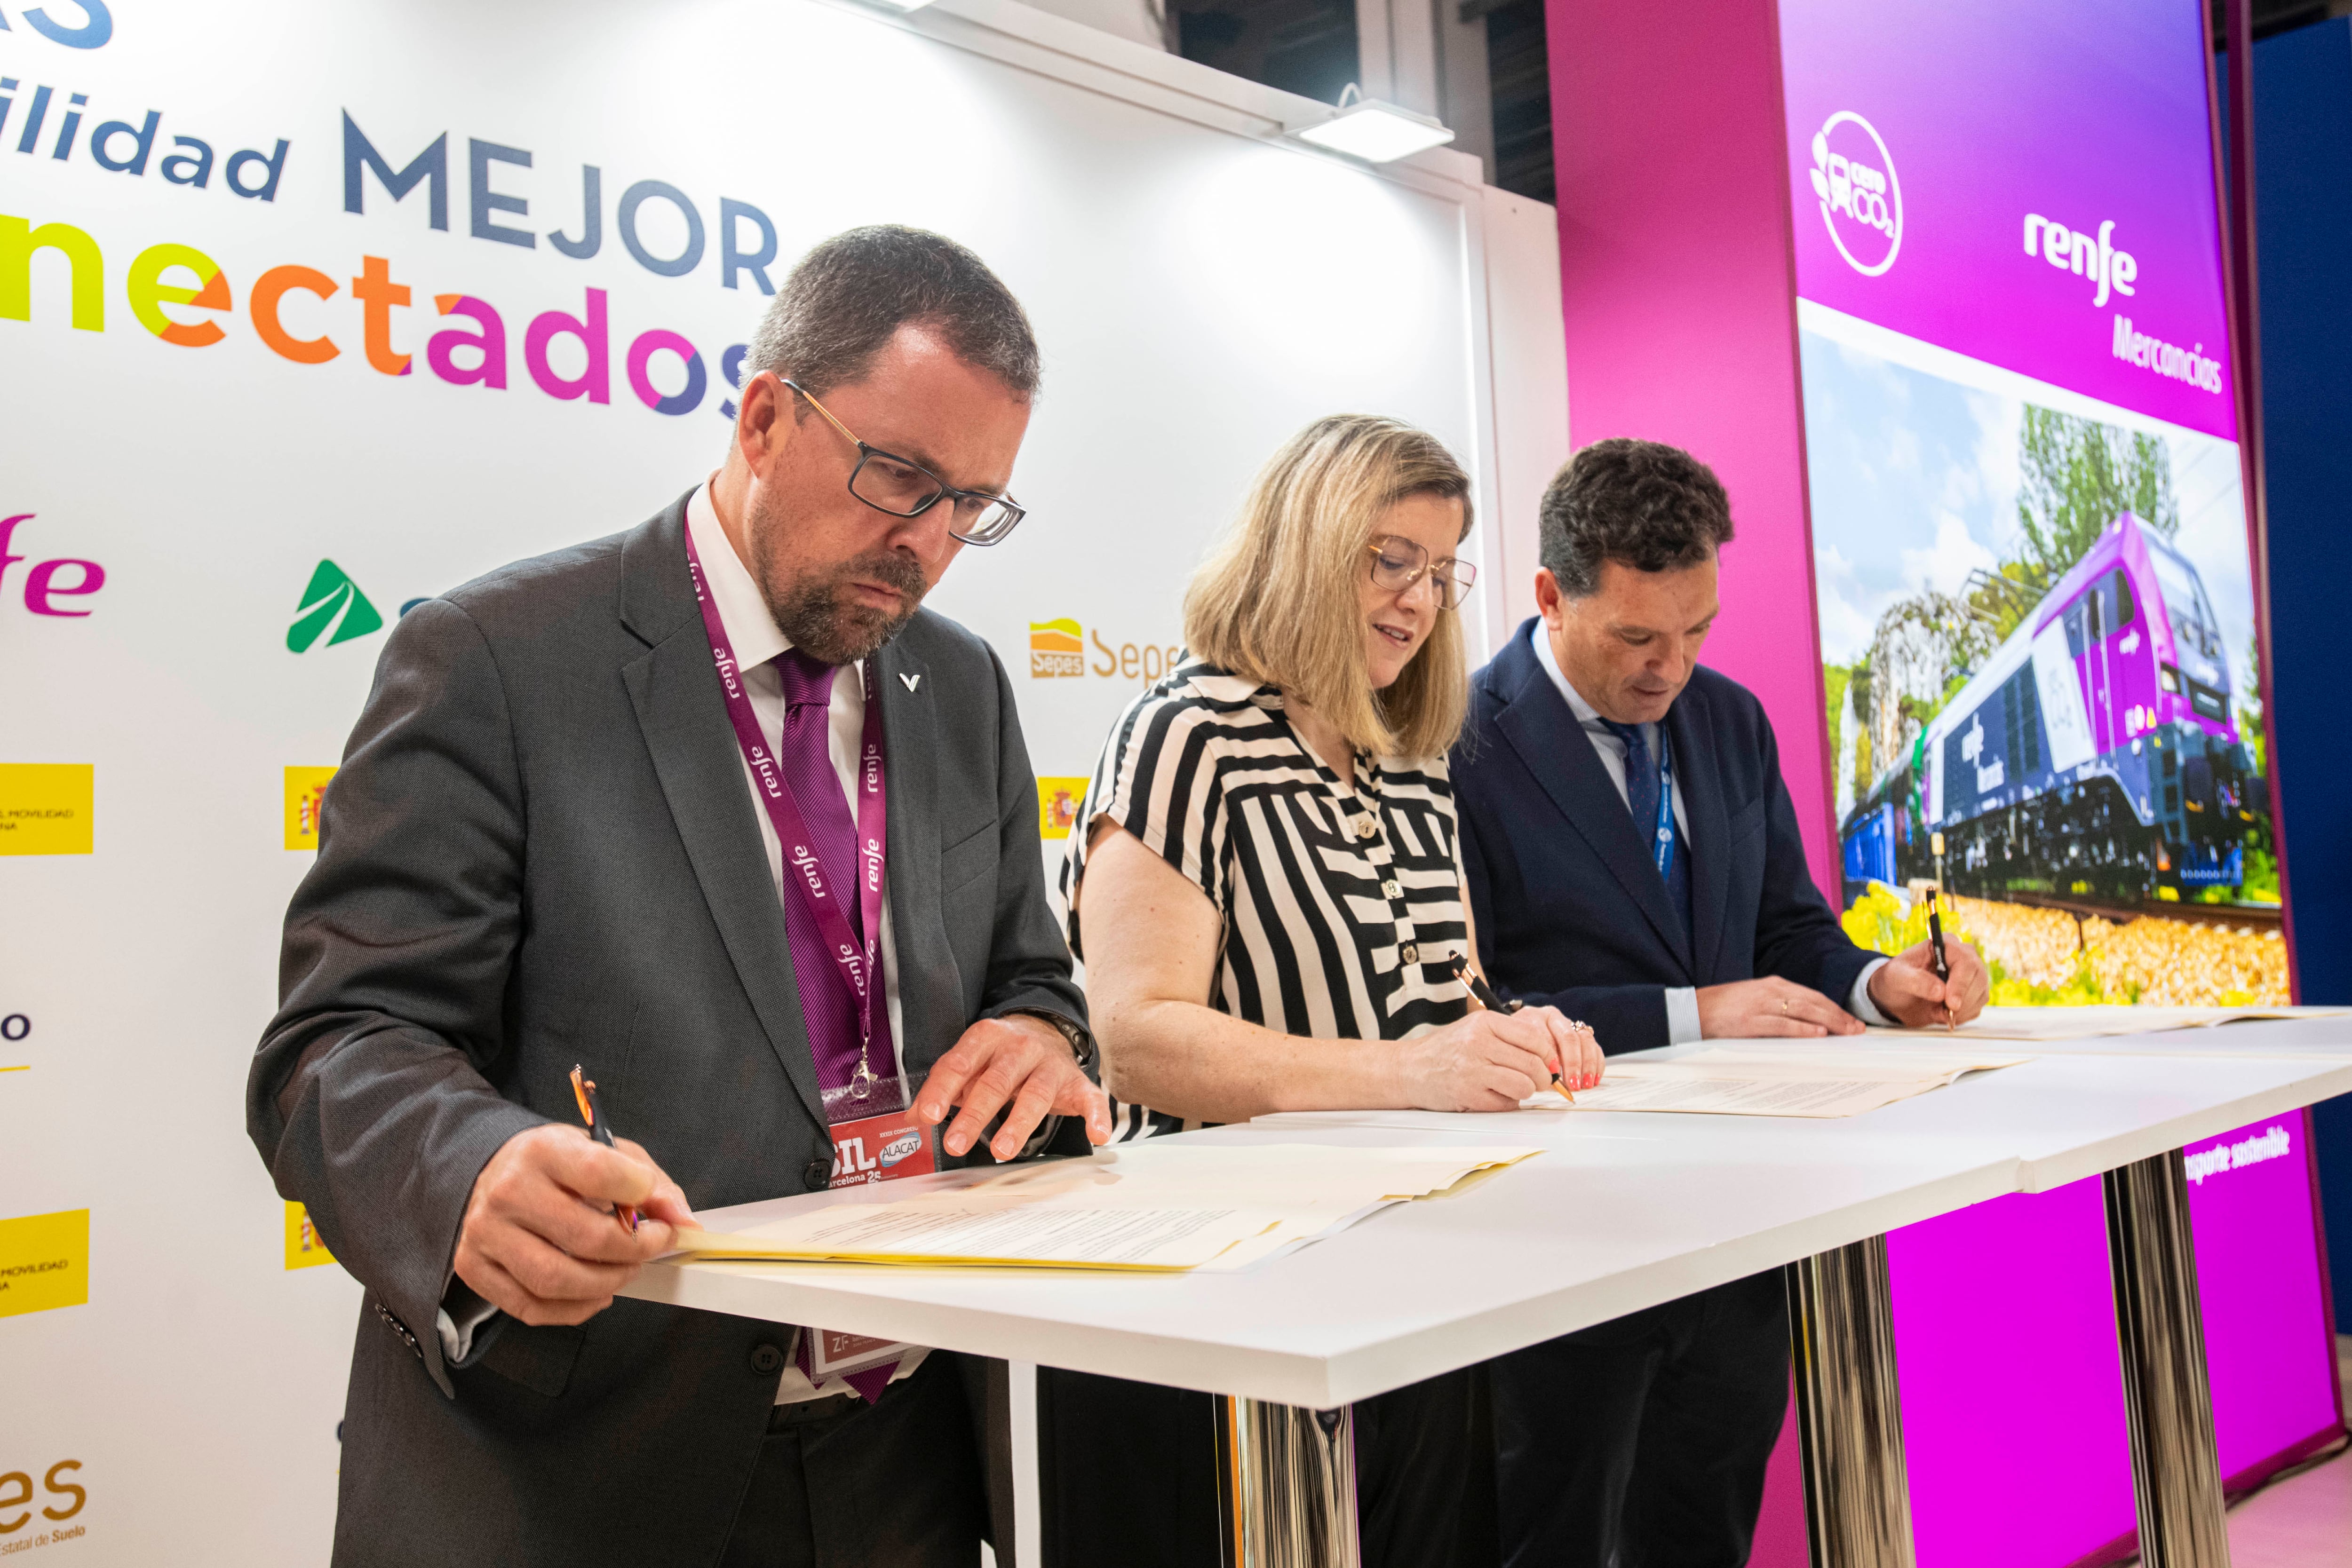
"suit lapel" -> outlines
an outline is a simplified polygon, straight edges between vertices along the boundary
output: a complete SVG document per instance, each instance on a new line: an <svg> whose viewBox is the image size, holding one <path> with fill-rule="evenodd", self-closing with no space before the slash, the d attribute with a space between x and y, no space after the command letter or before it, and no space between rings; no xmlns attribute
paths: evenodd
<svg viewBox="0 0 2352 1568"><path fill-rule="evenodd" d="M754 804L718 681L709 642L695 607L685 559L682 505L631 540L625 552L625 618L642 637L667 626L667 632L644 655L623 668L623 676L668 807L720 936L772 1048L819 1128L826 1123L791 960L785 919L766 862Z"/></svg>
<svg viewBox="0 0 2352 1568"><path fill-rule="evenodd" d="M1647 849L1646 836L1636 830L1627 808L1574 715L1520 637L1515 640L1517 678L1496 726L1550 800L1646 918L1669 953L1688 970L1691 953L1665 886Z"/></svg>
<svg viewBox="0 0 2352 1568"><path fill-rule="evenodd" d="M1687 686L1672 706L1665 721L1675 778L1683 791L1690 843L1693 901L1692 920L1696 980L1717 972L1729 879L1727 806L1716 748L1707 743L1713 730L1705 694L1695 686Z"/></svg>
<svg viewBox="0 0 2352 1568"><path fill-rule="evenodd" d="M901 1048L916 1084L953 1033L942 1039L940 1020L953 1021L960 1014L960 975L939 917L941 890L937 753L939 730L933 682L928 665L906 648L903 635L877 653L877 691L883 713L888 810L887 886L902 1019Z"/></svg>

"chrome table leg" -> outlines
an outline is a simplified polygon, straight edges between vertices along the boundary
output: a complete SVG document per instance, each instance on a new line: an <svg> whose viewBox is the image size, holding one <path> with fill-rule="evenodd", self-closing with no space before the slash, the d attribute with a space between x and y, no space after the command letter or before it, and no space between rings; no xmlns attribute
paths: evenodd
<svg viewBox="0 0 2352 1568"><path fill-rule="evenodd" d="M1795 1409L1801 1442L1807 1516L1812 1568L1911 1568L1915 1561L1885 1239L1876 1237L1790 1264L1787 1274L1796 1390Z"/></svg>
<svg viewBox="0 0 2352 1568"><path fill-rule="evenodd" d="M1358 1568L1360 1561L1351 1409L1315 1410L1230 1396L1220 1402L1223 1502L1229 1531L1230 1568Z"/></svg>
<svg viewBox="0 0 2352 1568"><path fill-rule="evenodd" d="M2118 1339L2129 1429L2140 1550L2145 1568L2226 1568L2230 1561L2182 1153L2174 1151L2105 1173L2103 1179Z"/></svg>

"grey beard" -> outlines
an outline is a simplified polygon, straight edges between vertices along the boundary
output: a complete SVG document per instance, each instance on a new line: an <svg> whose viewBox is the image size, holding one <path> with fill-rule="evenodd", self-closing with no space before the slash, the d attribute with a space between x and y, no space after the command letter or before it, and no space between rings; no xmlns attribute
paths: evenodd
<svg viewBox="0 0 2352 1568"><path fill-rule="evenodd" d="M911 619L928 589L919 566L902 553L885 550L856 559L824 577L805 578L785 586L781 595L769 591L771 612L777 628L794 646L818 661L839 667L869 657L897 634ZM852 577L880 582L896 589L905 597L906 608L897 614L846 601L844 587Z"/></svg>

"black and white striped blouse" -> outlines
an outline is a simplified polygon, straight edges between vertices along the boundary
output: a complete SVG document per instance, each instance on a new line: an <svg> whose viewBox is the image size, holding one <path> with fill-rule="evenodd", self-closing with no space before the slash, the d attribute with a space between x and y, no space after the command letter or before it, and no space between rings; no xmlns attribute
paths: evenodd
<svg viewBox="0 0 2352 1568"><path fill-rule="evenodd" d="M1085 957L1076 894L1085 870L1088 826L1106 814L1202 888L1222 916L1219 962L1208 1006L1281 1033L1312 1037L1402 1040L1465 1016L1468 998L1447 965L1466 945L1455 805L1444 758L1356 758L1353 789L1314 757L1285 716L1281 693L1190 661L1130 703L1111 731L1072 832L1061 880L1072 952ZM1178 1129L1180 1121L1137 1107L1116 1105L1119 1139Z"/></svg>

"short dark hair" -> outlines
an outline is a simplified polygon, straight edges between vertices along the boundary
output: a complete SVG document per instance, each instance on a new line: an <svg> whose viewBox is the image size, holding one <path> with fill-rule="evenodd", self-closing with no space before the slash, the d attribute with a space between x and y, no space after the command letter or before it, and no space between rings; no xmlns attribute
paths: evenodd
<svg viewBox="0 0 2352 1568"><path fill-rule="evenodd" d="M1583 598L1597 590L1601 563L1612 559L1647 573L1688 567L1708 560L1735 536L1726 492L1710 467L1680 448L1644 440L1612 437L1579 450L1548 486L1538 508L1538 559L1569 598Z"/></svg>
<svg viewBox="0 0 2352 1568"><path fill-rule="evenodd" d="M744 379L765 370L794 381L814 395L860 380L899 328L911 324L933 330L964 362L992 374L1022 398L1034 398L1040 379L1039 352L1029 320L1014 296L973 252L943 235L902 225L878 225L852 229L823 241L801 258L766 309L752 337L743 365Z"/></svg>

